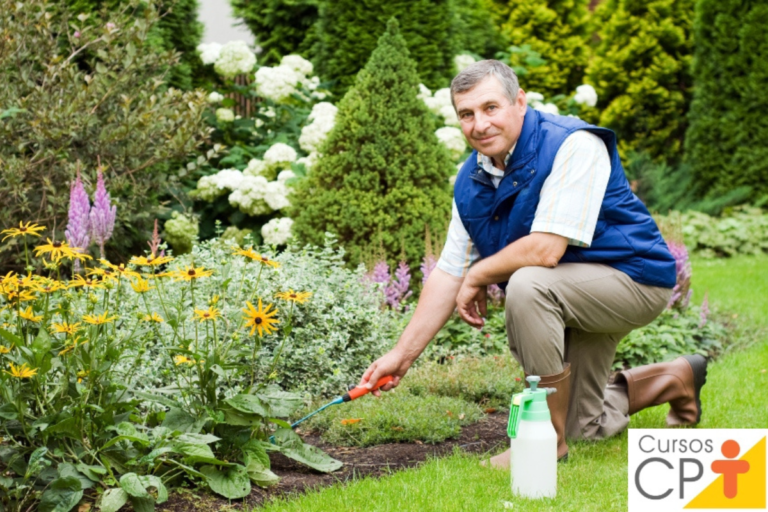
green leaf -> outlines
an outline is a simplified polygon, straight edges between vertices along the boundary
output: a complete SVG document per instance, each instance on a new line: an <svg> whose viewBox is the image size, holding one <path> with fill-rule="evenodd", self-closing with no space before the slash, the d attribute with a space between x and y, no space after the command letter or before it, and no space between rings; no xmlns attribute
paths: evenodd
<svg viewBox="0 0 768 512"><path fill-rule="evenodd" d="M228 408L221 409L224 415L224 422L227 424L237 426L256 426L264 423L264 417L257 415L243 413L237 410Z"/></svg>
<svg viewBox="0 0 768 512"><path fill-rule="evenodd" d="M126 440L139 443L144 446L148 446L150 444L146 437L124 436L118 436L113 438L104 445L102 449L106 449L112 446L121 441Z"/></svg>
<svg viewBox="0 0 768 512"><path fill-rule="evenodd" d="M283 417L287 417L303 406L303 401L300 395L283 391L274 386L255 394L269 406L272 416Z"/></svg>
<svg viewBox="0 0 768 512"><path fill-rule="evenodd" d="M291 429L279 428L275 434L275 440L281 451L286 456L322 472L331 472L340 468L343 464L339 461L331 457L317 448L303 443L300 437Z"/></svg>
<svg viewBox="0 0 768 512"><path fill-rule="evenodd" d="M0 418L7 420L15 420L18 416L15 404L10 403L6 403L0 406Z"/></svg>
<svg viewBox="0 0 768 512"><path fill-rule="evenodd" d="M83 495L80 480L72 476L59 478L51 483L43 494L39 505L37 509L40 512L68 512L78 504Z"/></svg>
<svg viewBox="0 0 768 512"><path fill-rule="evenodd" d="M24 478L27 479L31 476L36 474L43 468L43 464L44 456L47 454L48 450L45 446L37 448L30 456Z"/></svg>
<svg viewBox="0 0 768 512"><path fill-rule="evenodd" d="M87 489L93 487L94 481L98 481L100 479L98 477L93 481L86 476L80 472L76 466L70 463L60 463L57 468L59 476L63 478L68 477L75 477L80 481L81 489Z"/></svg>
<svg viewBox="0 0 768 512"><path fill-rule="evenodd" d="M207 420L206 418L195 418L182 409L175 407L171 407L167 413L161 426L168 428L168 429L186 433L199 433Z"/></svg>
<svg viewBox="0 0 768 512"><path fill-rule="evenodd" d="M150 487L155 487L157 490L157 496L156 503L159 504L166 502L168 499L168 492L166 488L159 477L152 475L138 477L145 488Z"/></svg>
<svg viewBox="0 0 768 512"><path fill-rule="evenodd" d="M0 329L0 335L11 345L19 347L24 345L24 344L21 338L4 329Z"/></svg>
<svg viewBox="0 0 768 512"><path fill-rule="evenodd" d="M181 406L178 402L168 398L154 394L143 392L138 391L133 394L139 397L154 402L161 404L172 409L177 409Z"/></svg>
<svg viewBox="0 0 768 512"><path fill-rule="evenodd" d="M100 505L100 512L117 512L121 507L127 503L129 496L126 491L120 488L113 488L106 491L102 497Z"/></svg>
<svg viewBox="0 0 768 512"><path fill-rule="evenodd" d="M252 482L261 487L267 487L276 483L279 481L279 477L270 471L270 461L266 451L257 440L252 440L241 447L244 456L244 460L247 473Z"/></svg>
<svg viewBox="0 0 768 512"><path fill-rule="evenodd" d="M131 496L141 498L150 497L139 477L134 473L126 473L120 478L119 485L124 490Z"/></svg>
<svg viewBox="0 0 768 512"><path fill-rule="evenodd" d="M204 463L220 465L226 465L230 464L217 459L208 445L199 444L175 443L174 446L174 450L178 453L184 455L187 461L192 462Z"/></svg>
<svg viewBox="0 0 768 512"><path fill-rule="evenodd" d="M269 457L261 442L257 440L250 440L241 447L243 454L251 458L251 460L256 460L260 462L263 467L270 469L271 465Z"/></svg>
<svg viewBox="0 0 768 512"><path fill-rule="evenodd" d="M195 444L208 444L213 443L220 440L220 438L212 435L204 434L182 434L175 440L182 443Z"/></svg>
<svg viewBox="0 0 768 512"><path fill-rule="evenodd" d="M155 459L160 456L166 453L175 453L175 449L173 447L165 446L151 451L149 454L141 458L139 461L142 464L152 464Z"/></svg>
<svg viewBox="0 0 768 512"><path fill-rule="evenodd" d="M32 344L31 347L35 355L35 361L37 366L39 366L46 355L48 355L51 349L51 342L50 337L45 330L41 329Z"/></svg>
<svg viewBox="0 0 768 512"><path fill-rule="evenodd" d="M77 418L73 417L70 417L46 429L45 433L49 435L52 434L59 433L78 441L82 440L82 434L81 430L78 426Z"/></svg>
<svg viewBox="0 0 768 512"><path fill-rule="evenodd" d="M155 503L154 499L150 496L149 498L130 497L131 504L135 512L154 512L155 508Z"/></svg>
<svg viewBox="0 0 768 512"><path fill-rule="evenodd" d="M224 401L233 408L241 412L248 414L255 414L263 417L271 415L268 406L261 401L258 396L243 394L239 394Z"/></svg>
<svg viewBox="0 0 768 512"><path fill-rule="evenodd" d="M239 465L235 465L220 469L213 466L203 466L200 471L204 474L212 491L229 499L235 499L244 497L250 494L251 488L248 474L245 467Z"/></svg>

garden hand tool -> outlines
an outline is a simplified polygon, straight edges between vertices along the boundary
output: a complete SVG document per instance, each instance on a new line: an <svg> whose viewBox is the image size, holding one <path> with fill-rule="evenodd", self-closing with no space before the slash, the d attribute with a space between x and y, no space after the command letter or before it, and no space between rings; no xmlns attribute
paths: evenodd
<svg viewBox="0 0 768 512"><path fill-rule="evenodd" d="M354 400L371 392L380 388L393 380L393 376L385 376L377 381L373 388L369 389L365 386L351 386L348 392L343 395L338 397L332 401L304 417L291 424L292 429L306 420L322 411L330 406L340 404ZM270 436L270 442L274 442L274 436Z"/></svg>

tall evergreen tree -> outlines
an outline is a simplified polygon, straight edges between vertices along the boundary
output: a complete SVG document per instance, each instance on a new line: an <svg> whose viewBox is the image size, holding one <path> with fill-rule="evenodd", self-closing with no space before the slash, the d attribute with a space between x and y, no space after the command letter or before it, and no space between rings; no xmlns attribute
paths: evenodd
<svg viewBox="0 0 768 512"><path fill-rule="evenodd" d="M501 34L498 26L494 21L493 8L493 0L454 0L453 10L454 22L454 28L452 32L457 41L456 45L459 52L469 52L484 58L494 58L496 53L506 49L504 38Z"/></svg>
<svg viewBox="0 0 768 512"><path fill-rule="evenodd" d="M765 32L768 25L768 3L743 0L700 0L697 5L694 28L696 40L696 47L693 69L695 88L689 116L690 126L686 138L686 156L692 167L695 179L703 192L710 196L722 195L738 187L751 186L754 199L768 196L768 124L765 119L768 108L768 39Z"/></svg>
<svg viewBox="0 0 768 512"><path fill-rule="evenodd" d="M434 134L434 126L425 104L417 97L419 80L414 62L410 59L404 38L398 31L398 23L392 19L365 67L358 75L356 83L340 102L335 125L321 151L323 155L306 178L298 186L292 201L293 233L300 241L321 244L326 231L335 232L347 252L348 260L354 264L367 259L367 255L381 246L392 263L403 250L412 268L416 268L425 251L425 226L433 233L443 232L450 218L451 200L448 178L454 169L447 153Z"/></svg>
<svg viewBox="0 0 768 512"><path fill-rule="evenodd" d="M307 58L311 56L310 51L315 40L314 35L314 26L318 18L318 6L321 0L230 0L235 16L242 18L245 24L255 36L257 43L263 51L259 56L259 63L266 65L274 65L278 63L283 55L298 54Z"/></svg>
<svg viewBox="0 0 768 512"><path fill-rule="evenodd" d="M571 94L577 86L582 84L584 74L590 55L588 24L589 14L589 0L511 0L504 2L496 0L495 16L502 20L501 33L511 44L517 46L528 45L546 61L545 65L528 69L528 73L520 78L521 86L526 90L539 92L547 96L559 94ZM509 64L515 66L525 66L520 54L512 54Z"/></svg>
<svg viewBox="0 0 768 512"><path fill-rule="evenodd" d="M626 157L630 150L646 152L656 160L670 162L679 161L686 128L686 114L689 106L693 81L690 70L693 50L693 12L695 0L609 0L597 8L594 18L594 25L600 41L587 72L587 81L594 86L598 94L598 106L602 111L599 124L617 131L621 154Z"/></svg>
<svg viewBox="0 0 768 512"><path fill-rule="evenodd" d="M458 41L453 33L453 0L335 0L322 2L317 29L318 42L314 57L317 72L322 78L336 81L334 92L342 95L355 81L355 77L375 48L378 39L385 30L387 22L393 16L399 20L401 33L412 58L416 63L420 80L430 88L447 87L454 73L453 58L458 51Z"/></svg>

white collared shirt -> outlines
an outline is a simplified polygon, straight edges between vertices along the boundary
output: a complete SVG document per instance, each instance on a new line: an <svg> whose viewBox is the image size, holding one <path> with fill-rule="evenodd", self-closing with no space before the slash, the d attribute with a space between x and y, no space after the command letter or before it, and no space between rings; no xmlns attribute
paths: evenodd
<svg viewBox="0 0 768 512"><path fill-rule="evenodd" d="M544 182L531 230L535 232L553 233L567 238L570 245L590 247L610 175L611 169L610 158L604 142L597 136L584 130L579 130L567 137L555 156L551 173ZM451 275L464 278L472 264L480 259L480 255L463 225L454 200L452 208L452 216L444 246L437 267ZM497 188L505 172L495 167L490 157L478 153L478 163L490 176L493 183ZM514 150L514 146L503 162L506 166Z"/></svg>

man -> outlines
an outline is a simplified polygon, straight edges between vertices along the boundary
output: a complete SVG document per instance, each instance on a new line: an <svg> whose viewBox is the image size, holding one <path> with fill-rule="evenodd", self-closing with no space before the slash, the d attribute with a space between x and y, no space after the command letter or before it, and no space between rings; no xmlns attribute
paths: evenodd
<svg viewBox="0 0 768 512"><path fill-rule="evenodd" d="M701 419L699 394L706 378L706 358L686 355L671 362L650 365L623 371L606 387L618 342L631 330L651 322L667 305L676 281L675 262L648 211L631 191L621 165L613 132L587 124L575 118L546 114L529 108L512 69L497 60L479 61L457 75L451 85L452 98L466 139L475 150L458 174L447 242L438 263L424 287L415 312L395 347L368 367L361 382L369 386L388 374L396 378L381 390L392 390L457 307L461 318L476 328L482 327L486 310L486 286L497 282L506 287L506 326L510 349L526 373L542 376L540 386L557 389L548 399L553 424L558 435L558 459L567 458L567 439L602 439L624 431L632 413L650 406L670 402L669 426L694 425ZM509 451L490 459L494 467L509 467Z"/></svg>

